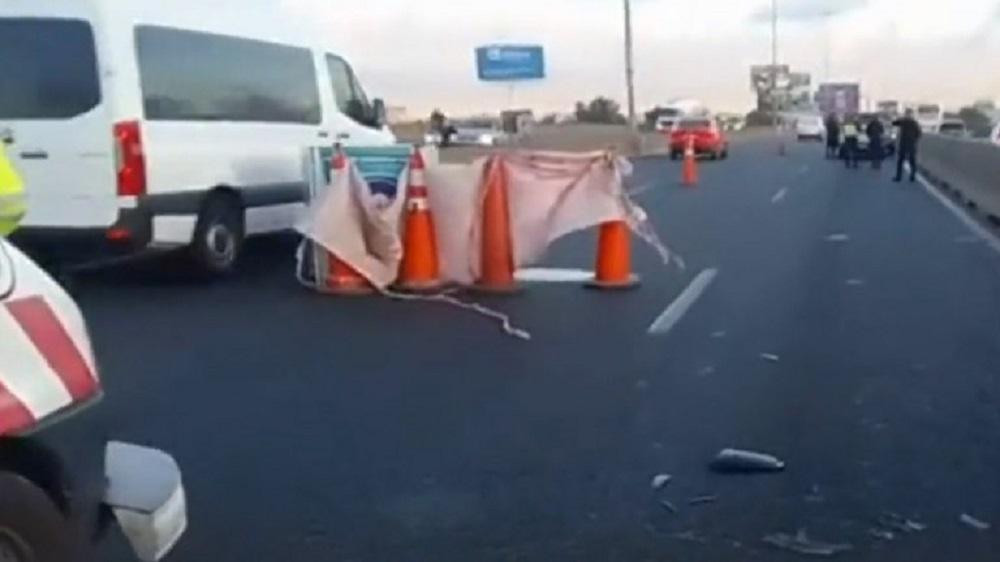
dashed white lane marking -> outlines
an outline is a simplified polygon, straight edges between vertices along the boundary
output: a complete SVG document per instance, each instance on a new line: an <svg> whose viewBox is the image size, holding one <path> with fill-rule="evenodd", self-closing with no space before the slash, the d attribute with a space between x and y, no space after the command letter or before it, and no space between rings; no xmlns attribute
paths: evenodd
<svg viewBox="0 0 1000 562"><path fill-rule="evenodd" d="M930 195L936 199L947 209L951 212L972 232L978 236L990 246L995 252L1000 253L1000 239L976 221L938 190L931 185L922 175L918 175L918 179L921 184Z"/></svg>
<svg viewBox="0 0 1000 562"><path fill-rule="evenodd" d="M788 187L782 188L773 195L771 199L771 204L775 204L783 200L786 196L788 192Z"/></svg>
<svg viewBox="0 0 1000 562"><path fill-rule="evenodd" d="M707 269L698 274L695 278L661 314L649 327L648 333L652 335L660 335L668 333L684 316L712 283L718 274L718 269Z"/></svg>
<svg viewBox="0 0 1000 562"><path fill-rule="evenodd" d="M556 268L526 268L516 271L515 275L515 279L522 282L557 283L582 283L593 280L595 274L591 271L578 269Z"/></svg>
<svg viewBox="0 0 1000 562"><path fill-rule="evenodd" d="M825 240L829 242L846 242L850 239L848 235L844 233L835 233L827 236Z"/></svg>

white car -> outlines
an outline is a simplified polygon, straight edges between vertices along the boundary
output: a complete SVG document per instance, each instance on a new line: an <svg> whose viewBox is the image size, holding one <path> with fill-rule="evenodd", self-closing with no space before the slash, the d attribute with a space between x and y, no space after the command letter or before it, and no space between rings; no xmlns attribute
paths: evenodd
<svg viewBox="0 0 1000 562"><path fill-rule="evenodd" d="M681 119L681 115L662 115L657 118L655 127L658 132L669 133L675 128Z"/></svg>
<svg viewBox="0 0 1000 562"><path fill-rule="evenodd" d="M821 141L825 138L826 130L822 116L804 116L796 120L795 130L798 140L817 140Z"/></svg>
<svg viewBox="0 0 1000 562"><path fill-rule="evenodd" d="M180 472L174 460L164 452L119 442L89 444L79 434L72 445L48 442L49 426L73 423L101 399L103 392L85 323L75 303L58 285L22 253L0 237L0 560L62 562L92 559L84 554L91 546L79 543L82 537L91 537L101 521L100 510L110 507L141 561L159 560L169 552L187 527L186 502Z"/></svg>
<svg viewBox="0 0 1000 562"><path fill-rule="evenodd" d="M998 123L993 129L990 135L990 139L993 144L1000 146L1000 123Z"/></svg>
<svg viewBox="0 0 1000 562"><path fill-rule="evenodd" d="M4 0L0 6L0 68L18 70L4 74L0 97L0 138L28 187L28 213L16 239L19 245L44 254L60 253L73 260L159 248L189 247L195 262L210 273L232 270L246 236L290 229L304 206L306 191L304 154L307 147L335 144L388 145L396 140L385 124L383 102L369 100L349 63L336 53L305 42L300 21L274 21L264 26L211 3L190 10L157 0Z"/></svg>

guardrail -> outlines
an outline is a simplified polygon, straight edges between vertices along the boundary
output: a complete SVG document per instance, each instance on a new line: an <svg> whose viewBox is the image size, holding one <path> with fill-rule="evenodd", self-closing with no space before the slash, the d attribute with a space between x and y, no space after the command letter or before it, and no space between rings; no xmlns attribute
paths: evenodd
<svg viewBox="0 0 1000 562"><path fill-rule="evenodd" d="M1000 147L989 142L975 139L956 138L940 135L926 135L921 141L918 163L924 175L945 189L953 192L970 206L979 209L993 224L1000 224Z"/></svg>

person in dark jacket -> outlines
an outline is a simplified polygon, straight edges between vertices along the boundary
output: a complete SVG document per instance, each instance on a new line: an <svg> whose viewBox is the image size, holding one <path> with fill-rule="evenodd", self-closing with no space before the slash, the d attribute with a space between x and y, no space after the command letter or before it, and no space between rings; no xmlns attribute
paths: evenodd
<svg viewBox="0 0 1000 562"><path fill-rule="evenodd" d="M878 116L872 118L866 127L865 132L869 140L868 146L872 163L872 168L877 170L881 169L882 161L884 157L883 146L883 136L885 132L885 128Z"/></svg>
<svg viewBox="0 0 1000 562"><path fill-rule="evenodd" d="M914 118L912 109L907 109L903 117L894 121L892 125L899 129L898 140L898 153L896 174L893 181L898 182L902 181L904 161L909 163L910 171L910 182L916 181L917 165L917 149L922 133L920 125Z"/></svg>
<svg viewBox="0 0 1000 562"><path fill-rule="evenodd" d="M827 117L825 122L826 136L826 157L836 159L838 156L840 141L840 125L835 114L830 113Z"/></svg>

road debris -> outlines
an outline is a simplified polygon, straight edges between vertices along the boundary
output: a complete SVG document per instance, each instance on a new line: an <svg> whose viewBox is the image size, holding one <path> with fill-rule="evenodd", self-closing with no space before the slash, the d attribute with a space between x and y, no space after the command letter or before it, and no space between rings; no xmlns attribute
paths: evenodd
<svg viewBox="0 0 1000 562"><path fill-rule="evenodd" d="M695 506L708 504L715 503L719 498L715 495L706 495L704 496L700 496L694 497L688 500L688 506Z"/></svg>
<svg viewBox="0 0 1000 562"><path fill-rule="evenodd" d="M711 462L710 467L714 471L722 473L737 473L770 472L782 471L785 467L785 463L774 456L757 452L733 449L724 449L718 453L715 459Z"/></svg>
<svg viewBox="0 0 1000 562"><path fill-rule="evenodd" d="M868 532L871 536L877 539L885 541L893 541L895 538L895 534L891 531L881 528L875 527L877 528L870 528Z"/></svg>
<svg viewBox="0 0 1000 562"><path fill-rule="evenodd" d="M780 362L780 356L775 354L767 353L762 353L759 355L761 359L771 362L776 363Z"/></svg>
<svg viewBox="0 0 1000 562"><path fill-rule="evenodd" d="M968 514L964 513L960 517L960 521L964 524L979 531L987 531L991 529L991 524L976 518Z"/></svg>
<svg viewBox="0 0 1000 562"><path fill-rule="evenodd" d="M705 538L698 535L693 531L688 531L680 532L670 535L671 538L682 541L695 543L700 544L707 544L708 540Z"/></svg>
<svg viewBox="0 0 1000 562"><path fill-rule="evenodd" d="M852 545L845 543L830 543L811 540L803 528L795 536L784 533L775 533L764 537L762 541L775 547L805 555L830 557L853 549Z"/></svg>
<svg viewBox="0 0 1000 562"><path fill-rule="evenodd" d="M662 500L659 502L662 507L668 511L673 514L677 514L678 510L674 504L668 500Z"/></svg>
<svg viewBox="0 0 1000 562"><path fill-rule="evenodd" d="M664 487L672 481L672 476L664 473L665 474L658 474L653 477L651 481L651 486L654 490L658 490Z"/></svg>
<svg viewBox="0 0 1000 562"><path fill-rule="evenodd" d="M877 520L879 526L902 533L914 533L923 531L928 528L925 524L906 518L898 514L891 512L884 512Z"/></svg>

